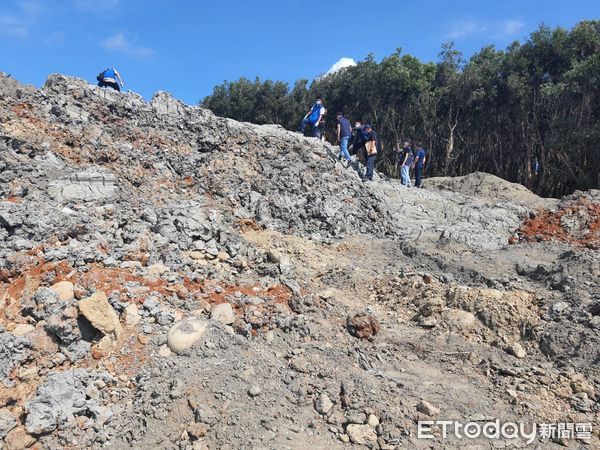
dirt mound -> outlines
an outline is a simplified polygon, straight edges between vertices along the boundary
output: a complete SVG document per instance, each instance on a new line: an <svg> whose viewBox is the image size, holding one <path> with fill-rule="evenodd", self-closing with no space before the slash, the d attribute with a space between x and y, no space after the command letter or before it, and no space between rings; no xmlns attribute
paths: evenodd
<svg viewBox="0 0 600 450"><path fill-rule="evenodd" d="M510 182L491 174L480 172L477 172L459 177L440 177L430 178L426 180L426 186L431 189L448 190L484 200L496 202L508 202L523 205L532 209L545 207L549 207L556 202L552 199L544 199L538 196L520 184Z"/></svg>
<svg viewBox="0 0 600 450"><path fill-rule="evenodd" d="M54 74L40 90L0 77L0 441L5 447L82 448L347 448L353 445L380 449L465 446L465 441L455 437L424 442L416 437L418 421L436 416L466 420L491 416L513 421L593 422L598 412L600 300L597 253L576 243L588 241L597 224L594 192L587 200L566 199L577 208L557 219L573 239L507 246L538 200L527 191L481 173L444 183L457 189L407 189L394 180L359 181L362 167L346 167L336 160L336 148L274 126L245 125L181 103L161 92L148 103L135 94L122 94ZM578 443L598 443L596 429L591 437L578 436ZM538 445L550 448L556 443L541 436ZM484 438L467 443L488 447Z"/></svg>

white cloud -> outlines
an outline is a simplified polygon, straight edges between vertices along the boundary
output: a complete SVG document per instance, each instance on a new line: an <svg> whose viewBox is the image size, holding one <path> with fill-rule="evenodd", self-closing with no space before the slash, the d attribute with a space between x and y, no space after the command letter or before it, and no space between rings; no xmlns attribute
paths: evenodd
<svg viewBox="0 0 600 450"><path fill-rule="evenodd" d="M499 25L500 31L507 37L511 37L516 35L523 29L524 25L522 21L515 19L511 19L503 21Z"/></svg>
<svg viewBox="0 0 600 450"><path fill-rule="evenodd" d="M154 51L150 48L136 45L134 41L133 43L124 33L117 33L117 34L102 41L101 46L108 50L112 50L121 52L130 56L141 57L148 57L153 55Z"/></svg>
<svg viewBox="0 0 600 450"><path fill-rule="evenodd" d="M354 60L353 58L346 57L342 57L334 64L331 67L325 74L325 76L335 73L344 68L356 66L357 64Z"/></svg>
<svg viewBox="0 0 600 450"><path fill-rule="evenodd" d="M488 26L484 23L473 20L462 20L452 24L449 28L447 33L447 37L453 39L457 39L465 37L470 35L482 33L488 30Z"/></svg>
<svg viewBox="0 0 600 450"><path fill-rule="evenodd" d="M511 38L517 35L523 28L525 24L521 20L513 18L494 22L488 22L471 19L465 19L453 23L447 28L446 37L450 39L460 39L472 36L481 36L485 34L493 37L502 39Z"/></svg>

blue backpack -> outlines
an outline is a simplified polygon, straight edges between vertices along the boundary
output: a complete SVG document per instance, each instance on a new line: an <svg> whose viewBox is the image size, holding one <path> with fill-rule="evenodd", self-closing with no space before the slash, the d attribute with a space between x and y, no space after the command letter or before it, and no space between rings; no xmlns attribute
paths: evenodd
<svg viewBox="0 0 600 450"><path fill-rule="evenodd" d="M111 78L116 80L116 75L113 68L109 68L98 74L97 79L99 81L101 81L106 78Z"/></svg>
<svg viewBox="0 0 600 450"><path fill-rule="evenodd" d="M308 118L310 123L310 124L315 125L319 119L320 115L321 109L323 106L316 103L315 103L312 108L311 112Z"/></svg>

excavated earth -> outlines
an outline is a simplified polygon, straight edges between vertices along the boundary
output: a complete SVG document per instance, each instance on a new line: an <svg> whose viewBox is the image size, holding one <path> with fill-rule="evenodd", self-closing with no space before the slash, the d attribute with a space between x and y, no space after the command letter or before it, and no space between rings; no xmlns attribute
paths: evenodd
<svg viewBox="0 0 600 450"><path fill-rule="evenodd" d="M600 191L578 192L562 200L541 199L525 189L487 174L427 180L425 189L409 189L378 175L373 183L360 182L361 166L347 167L336 161L336 148L274 126L256 126L214 116L210 111L185 105L161 92L148 103L134 93L122 94L92 86L78 79L53 74L40 90L1 75L0 80L0 441L5 449L42 448L190 449L266 448L600 448L600 276L599 239ZM494 421L592 424L590 435L498 439L445 437L436 429L434 439L418 439L417 424L420 420Z"/></svg>

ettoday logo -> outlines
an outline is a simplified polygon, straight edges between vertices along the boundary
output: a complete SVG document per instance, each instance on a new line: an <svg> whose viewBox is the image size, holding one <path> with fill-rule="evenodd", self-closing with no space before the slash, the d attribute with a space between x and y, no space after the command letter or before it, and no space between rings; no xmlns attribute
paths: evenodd
<svg viewBox="0 0 600 450"><path fill-rule="evenodd" d="M486 438L492 440L501 440L522 439L530 446L537 438L544 439L576 439L587 440L591 438L592 430L592 423L527 423L505 422L496 419L488 422L472 422L463 423L459 421L444 420L432 421L419 421L417 437L421 439L432 439L436 438L435 432L440 430L442 439L447 439L449 435L459 439L471 439Z"/></svg>

